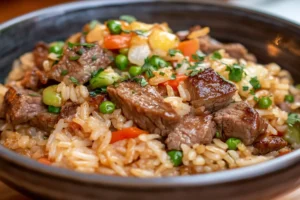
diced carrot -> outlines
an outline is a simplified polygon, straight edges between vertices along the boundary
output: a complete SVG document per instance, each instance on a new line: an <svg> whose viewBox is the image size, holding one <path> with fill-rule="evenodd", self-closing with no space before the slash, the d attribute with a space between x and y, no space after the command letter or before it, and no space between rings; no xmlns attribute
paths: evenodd
<svg viewBox="0 0 300 200"><path fill-rule="evenodd" d="M136 127L128 127L130 128L125 128L121 130L113 132L112 133L112 137L110 143L114 143L118 141L131 138L135 138L142 134L146 134L149 133Z"/></svg>
<svg viewBox="0 0 300 200"><path fill-rule="evenodd" d="M78 124L74 122L70 122L68 125L68 127L70 131L70 132L74 132L81 129L81 126Z"/></svg>
<svg viewBox="0 0 300 200"><path fill-rule="evenodd" d="M173 89L173 90L177 91L178 86L181 81L183 81L189 77L185 75L177 75L175 80L169 80L165 82L161 83L165 86L168 85L172 87Z"/></svg>
<svg viewBox="0 0 300 200"><path fill-rule="evenodd" d="M105 37L104 42L104 48L111 49L118 49L130 47L129 46L132 35L130 34L123 34L121 35L112 35Z"/></svg>
<svg viewBox="0 0 300 200"><path fill-rule="evenodd" d="M184 56L187 56L191 58L189 59L192 59L192 55L195 54L196 54L197 50L199 50L199 41L197 39L194 39L190 40L184 41L179 44L178 49L182 52Z"/></svg>
<svg viewBox="0 0 300 200"><path fill-rule="evenodd" d="M39 158L38 161L39 162L46 165L51 165L51 163L47 158L43 157L41 158Z"/></svg>

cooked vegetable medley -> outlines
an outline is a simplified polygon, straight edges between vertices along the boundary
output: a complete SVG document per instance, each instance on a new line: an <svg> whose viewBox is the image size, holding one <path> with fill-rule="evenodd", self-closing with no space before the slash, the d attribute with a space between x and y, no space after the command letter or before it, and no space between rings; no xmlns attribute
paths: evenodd
<svg viewBox="0 0 300 200"><path fill-rule="evenodd" d="M139 21L134 16L124 15L119 18L103 21L93 20L64 41L54 41L50 43L38 42L32 52L26 53L15 62L5 84L0 86L1 134L0 143L4 146L41 163L83 172L122 176L153 177L187 175L211 172L248 166L272 159L292 151L300 146L300 87L295 86L290 74L275 63L265 64L258 64L255 57L242 44L236 43L225 44L210 37L208 27L195 26L175 33L166 23L155 23L149 24Z"/></svg>

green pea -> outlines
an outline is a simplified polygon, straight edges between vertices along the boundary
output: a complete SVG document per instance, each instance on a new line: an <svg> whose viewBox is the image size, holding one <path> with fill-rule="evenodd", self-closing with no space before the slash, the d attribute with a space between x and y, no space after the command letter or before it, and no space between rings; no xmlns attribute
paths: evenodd
<svg viewBox="0 0 300 200"><path fill-rule="evenodd" d="M113 84L120 79L120 77L117 73L108 71L102 71L102 72L95 74L93 78L90 79L90 85L92 89L104 87L108 86Z"/></svg>
<svg viewBox="0 0 300 200"><path fill-rule="evenodd" d="M158 56L155 55L150 58L150 63L154 68L158 69L163 67L167 67L168 65L168 63L164 60Z"/></svg>
<svg viewBox="0 0 300 200"><path fill-rule="evenodd" d="M127 56L120 54L117 56L116 55L115 62L116 66L121 70L125 70L127 67L129 62Z"/></svg>
<svg viewBox="0 0 300 200"><path fill-rule="evenodd" d="M284 99L285 102L293 103L294 101L294 96L292 95L286 95Z"/></svg>
<svg viewBox="0 0 300 200"><path fill-rule="evenodd" d="M168 154L170 158L170 159L175 167L180 166L182 163L183 154L182 151L174 150L170 151L169 150L167 154Z"/></svg>
<svg viewBox="0 0 300 200"><path fill-rule="evenodd" d="M242 140L235 138L229 138L228 140L227 138L226 144L228 145L228 149L231 150L236 150L237 149L237 145L242 142L240 141Z"/></svg>
<svg viewBox="0 0 300 200"><path fill-rule="evenodd" d="M57 91L57 85L53 85L48 87L43 90L43 103L49 106L61 107L62 103L62 100L61 96Z"/></svg>
<svg viewBox="0 0 300 200"><path fill-rule="evenodd" d="M53 43L52 43L49 48L49 52L52 53L56 53L54 54L61 55L63 52L64 42L60 41L58 41Z"/></svg>
<svg viewBox="0 0 300 200"><path fill-rule="evenodd" d="M120 34L122 31L121 23L118 21L114 20L110 20L107 22L107 26L112 34Z"/></svg>
<svg viewBox="0 0 300 200"><path fill-rule="evenodd" d="M258 107L262 109L266 109L272 105L272 100L268 97L261 97L258 101Z"/></svg>
<svg viewBox="0 0 300 200"><path fill-rule="evenodd" d="M138 66L131 66L129 69L129 74L132 76L136 76L141 74L142 72L142 68Z"/></svg>
<svg viewBox="0 0 300 200"><path fill-rule="evenodd" d="M120 54L127 55L129 50L129 48L122 48L119 50Z"/></svg>
<svg viewBox="0 0 300 200"><path fill-rule="evenodd" d="M48 112L57 114L60 113L61 108L59 107L52 106L48 106Z"/></svg>
<svg viewBox="0 0 300 200"><path fill-rule="evenodd" d="M99 111L104 114L108 114L113 113L113 112L115 109L115 104L110 101L105 101L101 103L99 107Z"/></svg>

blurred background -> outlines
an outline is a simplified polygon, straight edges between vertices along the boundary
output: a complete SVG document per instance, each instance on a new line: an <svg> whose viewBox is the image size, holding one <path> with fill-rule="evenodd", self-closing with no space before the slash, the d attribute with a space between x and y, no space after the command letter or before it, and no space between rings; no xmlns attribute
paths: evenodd
<svg viewBox="0 0 300 200"><path fill-rule="evenodd" d="M300 24L300 15L298 14L300 6L300 0L205 0L213 3L213 1L226 3L233 4L244 7L265 12L285 18L296 23ZM72 2L76 0L0 0L0 23L1 23L17 16L39 9L44 8L58 4ZM129 2L131 0L119 0L121 1L125 1ZM106 1L102 0L100 1Z"/></svg>

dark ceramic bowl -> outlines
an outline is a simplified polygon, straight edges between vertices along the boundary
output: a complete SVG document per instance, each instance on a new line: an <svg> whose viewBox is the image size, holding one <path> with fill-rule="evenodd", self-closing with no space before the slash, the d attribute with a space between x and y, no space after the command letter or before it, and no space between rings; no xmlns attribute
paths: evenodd
<svg viewBox="0 0 300 200"><path fill-rule="evenodd" d="M275 62L290 71L296 80L300 81L300 27L287 21L268 15L236 7L182 0L158 2L154 1L138 1L122 2L118 1L96 2L81 2L57 6L25 15L0 25L0 57L1 81L3 81L9 70L13 60L17 58L23 53L31 50L37 41L43 40L48 42L65 38L72 33L79 31L84 24L93 19L105 20L115 18L122 14L130 14L136 16L139 20L147 22L168 22L173 29L179 30L186 29L193 25L199 24L211 27L213 37L225 42L233 41L242 43L257 56L261 63ZM84 174L64 169L46 166L19 155L0 146L0 176L3 181L14 188L32 197L39 199L99 199L146 200L153 199L157 200L164 199L180 200L185 199L228 199L233 200L250 199L268 199L282 193L293 189L300 184L300 151L295 151L289 154L264 163L249 167L208 174L180 177L142 179L107 176L92 174Z"/></svg>

